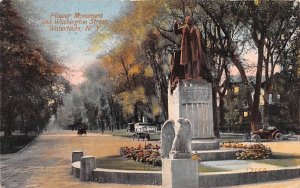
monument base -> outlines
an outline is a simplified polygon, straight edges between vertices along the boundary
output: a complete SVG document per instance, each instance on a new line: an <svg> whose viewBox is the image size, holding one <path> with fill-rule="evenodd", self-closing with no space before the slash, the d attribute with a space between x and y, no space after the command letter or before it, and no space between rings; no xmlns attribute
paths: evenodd
<svg viewBox="0 0 300 188"><path fill-rule="evenodd" d="M169 156L170 159L191 159L192 156L191 153L170 153Z"/></svg>
<svg viewBox="0 0 300 188"><path fill-rule="evenodd" d="M229 160L235 158L235 151L224 151L220 148L218 139L215 138L213 126L212 84L203 79L193 79L191 80L180 80L176 88L172 93L170 92L168 96L169 118L171 120L177 121L180 118L188 119L192 124L192 139L191 148L193 152L198 154L201 160Z"/></svg>
<svg viewBox="0 0 300 188"><path fill-rule="evenodd" d="M202 161L211 161L228 160L235 160L236 158L236 153L240 150L238 149L219 149L215 150L209 150L195 151L195 153L199 156L199 160Z"/></svg>
<svg viewBox="0 0 300 188"><path fill-rule="evenodd" d="M167 188L198 188L199 186L199 181L198 164L198 160L186 159L163 159L162 162L162 187Z"/></svg>
<svg viewBox="0 0 300 188"><path fill-rule="evenodd" d="M206 161L225 160L232 160L236 159L236 154L238 151L238 149L220 149L220 145L218 140L213 138L211 139L198 139L192 140L191 147L192 147L192 151L198 155L200 159L200 161Z"/></svg>
<svg viewBox="0 0 300 188"><path fill-rule="evenodd" d="M214 138L210 139L193 139L192 142L192 146L191 144L192 151L210 150L212 150L220 149L220 144L218 140Z"/></svg>

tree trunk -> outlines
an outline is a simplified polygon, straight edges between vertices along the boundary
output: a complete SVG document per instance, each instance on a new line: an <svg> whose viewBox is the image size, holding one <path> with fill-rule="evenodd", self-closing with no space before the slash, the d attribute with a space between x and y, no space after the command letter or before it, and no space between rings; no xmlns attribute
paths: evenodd
<svg viewBox="0 0 300 188"><path fill-rule="evenodd" d="M160 85L161 101L162 105L163 109L162 108L164 119L165 120L169 119L168 118L168 80L167 82L166 78L162 78L161 87Z"/></svg>
<svg viewBox="0 0 300 188"><path fill-rule="evenodd" d="M269 125L269 94L271 93L271 89L270 80L269 78L268 81L265 82L264 95L265 95L264 97L264 101L263 116L264 117L263 120L263 125L264 127L268 127Z"/></svg>
<svg viewBox="0 0 300 188"><path fill-rule="evenodd" d="M242 63L234 53L230 53L230 58L231 58L233 63L238 70L239 72L243 83L247 83L248 85L248 79L244 68ZM252 108L252 101L253 103L252 98L250 91L248 94L247 92L247 100L249 108Z"/></svg>
<svg viewBox="0 0 300 188"><path fill-rule="evenodd" d="M217 104L217 93L215 85L214 87L215 83L213 83L212 92L212 97L213 113L213 123L214 135L218 138L220 138L219 127L218 121Z"/></svg>
<svg viewBox="0 0 300 188"><path fill-rule="evenodd" d="M251 120L251 132L256 131L259 124L260 118L259 104L260 102L260 94L261 86L262 72L264 56L263 40L262 39L259 41L258 48L258 60L256 76L256 82L255 87L254 98L252 107Z"/></svg>
<svg viewBox="0 0 300 188"><path fill-rule="evenodd" d="M4 129L4 137L7 137L12 136L12 130L9 128L11 127L6 125Z"/></svg>
<svg viewBox="0 0 300 188"><path fill-rule="evenodd" d="M136 103L134 106L134 115L133 116L135 124L136 123L139 121L138 116L138 108Z"/></svg>
<svg viewBox="0 0 300 188"><path fill-rule="evenodd" d="M219 104L219 128L221 128L225 126L225 120L224 105L224 100L223 96L220 96L219 101L220 99Z"/></svg>
<svg viewBox="0 0 300 188"><path fill-rule="evenodd" d="M116 112L117 128L116 126L117 130L121 129L120 128L120 114L118 109Z"/></svg>

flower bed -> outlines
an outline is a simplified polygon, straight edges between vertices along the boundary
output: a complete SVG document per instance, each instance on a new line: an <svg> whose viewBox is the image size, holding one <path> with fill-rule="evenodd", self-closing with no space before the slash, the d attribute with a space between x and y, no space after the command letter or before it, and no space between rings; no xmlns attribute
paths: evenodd
<svg viewBox="0 0 300 188"><path fill-rule="evenodd" d="M133 147L126 147L122 149L121 154L124 158L131 159L140 162L145 163L156 166L161 166L161 159L159 149L161 148L157 145L155 145L155 146L149 143L150 144L145 145L144 149L140 144L139 146L135 148Z"/></svg>
<svg viewBox="0 0 300 188"><path fill-rule="evenodd" d="M253 160L271 158L272 156L272 152L270 148L262 144L245 145L240 143L236 143L228 142L227 143L223 143L222 147L227 148L239 148L243 150L238 151L236 154L237 159L242 160L250 159Z"/></svg>

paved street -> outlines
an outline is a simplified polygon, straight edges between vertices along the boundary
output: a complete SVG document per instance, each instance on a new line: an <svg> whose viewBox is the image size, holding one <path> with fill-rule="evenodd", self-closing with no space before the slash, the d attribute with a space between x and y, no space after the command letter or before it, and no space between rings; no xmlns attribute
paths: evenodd
<svg viewBox="0 0 300 188"><path fill-rule="evenodd" d="M133 141L128 138L117 137L95 133L88 133L88 136L77 136L76 132L68 131L51 131L40 135L36 141L29 147L21 152L15 154L1 155L1 181L2 187L8 188L12 187L21 188L37 187L62 188L73 187L71 188L87 187L91 188L98 187L114 188L119 187L145 187L149 188L160 187L158 186L151 186L110 184L84 183L70 175L71 163L71 151L80 149L84 150L86 155L92 155L99 157L115 155L119 154L119 148L122 146L135 146L140 143L143 144L144 142ZM282 142L278 143L273 142L268 144L276 151L292 151L297 154L300 154L300 142ZM242 186L243 187L288 187L295 188L300 186L300 178L282 182L276 182Z"/></svg>

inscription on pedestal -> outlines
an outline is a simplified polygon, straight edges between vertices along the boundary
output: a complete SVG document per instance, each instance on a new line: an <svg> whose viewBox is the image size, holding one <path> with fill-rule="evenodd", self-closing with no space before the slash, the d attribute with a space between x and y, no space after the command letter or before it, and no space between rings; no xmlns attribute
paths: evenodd
<svg viewBox="0 0 300 188"><path fill-rule="evenodd" d="M194 103L209 103L210 99L211 96L210 91L208 88L192 87L183 87L180 93L181 97L180 95L181 100L181 104Z"/></svg>

